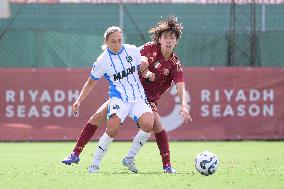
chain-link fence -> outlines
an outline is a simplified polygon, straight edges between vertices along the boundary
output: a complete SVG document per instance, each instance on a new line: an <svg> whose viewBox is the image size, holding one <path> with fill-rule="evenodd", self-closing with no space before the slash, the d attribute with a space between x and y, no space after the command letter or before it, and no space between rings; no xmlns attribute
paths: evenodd
<svg viewBox="0 0 284 189"><path fill-rule="evenodd" d="M183 34L176 51L185 66L284 66L284 18L284 4L274 5L264 5L259 4L252 6L252 4L239 5L233 4L213 4L209 5L193 4L89 4L85 3L77 4L70 3L64 4L60 3L50 4L24 4L10 4L11 14L10 19L0 19L0 67L89 67L101 52L101 46L103 42L103 33L108 26L115 25L121 26L124 31L125 42L139 46L150 40L148 32L149 28L155 25L161 18L173 15L177 16L184 26Z"/></svg>

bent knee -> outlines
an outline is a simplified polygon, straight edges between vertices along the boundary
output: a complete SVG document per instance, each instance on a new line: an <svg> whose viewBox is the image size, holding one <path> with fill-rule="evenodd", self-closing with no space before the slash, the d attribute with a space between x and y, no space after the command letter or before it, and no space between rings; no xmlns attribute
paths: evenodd
<svg viewBox="0 0 284 189"><path fill-rule="evenodd" d="M106 120L106 115L101 112L100 113L96 113L90 118L89 122L94 125L99 125L103 124Z"/></svg>
<svg viewBox="0 0 284 189"><path fill-rule="evenodd" d="M143 123L145 124L141 125L141 130L143 130L145 132L150 133L151 132L153 128L153 124L147 123Z"/></svg>
<svg viewBox="0 0 284 189"><path fill-rule="evenodd" d="M153 128L154 122L154 118L152 114L150 113L146 113L144 116L144 114L139 118L138 122L142 130L146 132L151 132Z"/></svg>
<svg viewBox="0 0 284 189"><path fill-rule="evenodd" d="M118 134L118 130L114 129L106 129L106 131L107 135L111 138L116 138L116 137Z"/></svg>
<svg viewBox="0 0 284 189"><path fill-rule="evenodd" d="M157 121L156 119L153 126L153 131L154 133L158 133L162 131L163 129L164 131L164 128L159 120Z"/></svg>

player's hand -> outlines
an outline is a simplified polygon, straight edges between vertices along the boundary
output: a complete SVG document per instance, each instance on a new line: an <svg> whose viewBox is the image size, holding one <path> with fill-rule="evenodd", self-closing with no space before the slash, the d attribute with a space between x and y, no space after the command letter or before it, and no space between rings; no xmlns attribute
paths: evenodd
<svg viewBox="0 0 284 189"><path fill-rule="evenodd" d="M182 116L186 124L187 123L189 122L187 121L192 121L192 119L189 113L187 105L185 105L181 107L180 115Z"/></svg>
<svg viewBox="0 0 284 189"><path fill-rule="evenodd" d="M155 74L154 73L149 71L146 76L149 81L153 82L155 79Z"/></svg>
<svg viewBox="0 0 284 189"><path fill-rule="evenodd" d="M72 105L72 111L74 115L77 115L80 105L80 102L77 101L73 103L75 104Z"/></svg>
<svg viewBox="0 0 284 189"><path fill-rule="evenodd" d="M148 58L144 56L142 56L141 59L140 71L141 69L142 71L148 68L149 65Z"/></svg>

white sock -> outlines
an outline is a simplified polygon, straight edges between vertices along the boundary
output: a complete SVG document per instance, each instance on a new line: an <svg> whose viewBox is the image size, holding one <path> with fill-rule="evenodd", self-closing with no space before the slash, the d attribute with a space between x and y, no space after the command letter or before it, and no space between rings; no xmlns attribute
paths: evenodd
<svg viewBox="0 0 284 189"><path fill-rule="evenodd" d="M128 153L127 157L131 157L133 158L138 152L141 148L146 142L149 138L151 134L152 133L149 133L145 132L140 129L140 130L136 136L134 137L133 142L131 148Z"/></svg>
<svg viewBox="0 0 284 189"><path fill-rule="evenodd" d="M113 138L109 137L106 132L105 132L101 138L100 139L98 143L98 147L97 147L95 155L94 153L93 161L93 165L95 165L99 167L100 165L100 163L103 157L107 151L111 142L113 141Z"/></svg>

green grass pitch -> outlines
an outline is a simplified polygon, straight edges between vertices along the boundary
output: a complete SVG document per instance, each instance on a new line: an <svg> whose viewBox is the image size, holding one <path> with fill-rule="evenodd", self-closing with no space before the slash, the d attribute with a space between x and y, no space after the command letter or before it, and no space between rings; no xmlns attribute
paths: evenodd
<svg viewBox="0 0 284 189"><path fill-rule="evenodd" d="M86 188L111 189L178 189L259 189L284 189L284 142L255 142L250 141L246 142L170 142L172 163L178 173L173 175L162 173L160 156L155 142L147 142L136 158L136 163L139 170L139 174L132 174L121 165L121 160L128 150L131 144L130 142L113 142L108 152L102 162L100 173L96 174L89 174L86 169L90 163L97 144L96 142L89 143L82 154L80 163L77 165L68 166L61 163L62 159L71 152L74 142L28 143L0 143L0 188L3 189L67 189L82 189ZM194 163L195 156L200 152L206 150L211 151L217 155L220 161L219 167L217 171L214 175L206 177L201 175L195 170Z"/></svg>

